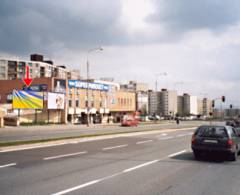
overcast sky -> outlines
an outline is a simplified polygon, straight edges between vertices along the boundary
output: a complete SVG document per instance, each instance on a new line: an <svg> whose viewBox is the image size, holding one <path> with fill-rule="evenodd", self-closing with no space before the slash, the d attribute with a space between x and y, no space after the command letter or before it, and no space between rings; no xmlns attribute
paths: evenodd
<svg viewBox="0 0 240 195"><path fill-rule="evenodd" d="M0 11L0 58L15 56L19 58L28 59L30 53L39 53L59 64L64 64L73 69L80 68L82 76L86 75L86 66L87 50L100 46L105 49L100 52L92 52L89 57L90 63L90 75L96 77L114 77L116 81L126 82L130 80L148 83L153 89L157 75L166 72L168 76L158 76L159 88L177 89L179 93L187 92L200 97L206 96L213 98L225 95L229 103L240 106L240 54L240 0L130 0L40 0L1 0Z"/></svg>

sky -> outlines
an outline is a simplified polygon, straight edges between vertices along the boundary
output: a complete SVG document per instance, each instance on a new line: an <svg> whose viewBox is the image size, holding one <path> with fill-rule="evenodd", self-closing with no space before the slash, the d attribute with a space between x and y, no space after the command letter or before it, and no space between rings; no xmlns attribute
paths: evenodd
<svg viewBox="0 0 240 195"><path fill-rule="evenodd" d="M190 0L94 0L10 0L1 0L0 13L0 58L8 58L13 57L28 60L30 54L35 53L43 54L45 58L53 60L55 64L67 66L72 69L80 69L82 77L86 76L86 63L88 50L102 46L104 51L96 51L89 53L90 75L95 78L112 77L117 81L125 83L130 80L148 83L150 87L154 89L156 80L158 81L158 89L165 88L176 90L180 93L186 92L201 97L217 98L225 94L227 100L226 105L240 106L240 65L240 0L200 0L196 1Z"/></svg>

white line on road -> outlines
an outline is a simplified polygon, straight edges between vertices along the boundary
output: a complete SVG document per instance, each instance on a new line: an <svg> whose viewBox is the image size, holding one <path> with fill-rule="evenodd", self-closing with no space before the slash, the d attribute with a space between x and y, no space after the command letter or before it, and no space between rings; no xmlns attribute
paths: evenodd
<svg viewBox="0 0 240 195"><path fill-rule="evenodd" d="M140 141L135 144L142 144L152 142L154 140L147 140L145 141Z"/></svg>
<svg viewBox="0 0 240 195"><path fill-rule="evenodd" d="M167 136L169 137L164 137L158 139L160 140L165 140L175 138L172 136Z"/></svg>
<svg viewBox="0 0 240 195"><path fill-rule="evenodd" d="M86 184L82 184L78 186L76 186L72 188L70 188L66 190L62 191L52 194L53 195L62 195L76 190L89 186L97 183L101 181L102 180L93 180L93 181L85 183Z"/></svg>
<svg viewBox="0 0 240 195"><path fill-rule="evenodd" d="M68 154L55 156L50 157L46 157L42 159L45 160L49 160L61 158L65 157L74 156L82 154L86 154L87 152L88 151L83 151L81 152Z"/></svg>
<svg viewBox="0 0 240 195"><path fill-rule="evenodd" d="M186 152L188 150L183 150L169 155L168 156L169 158L173 157Z"/></svg>
<svg viewBox="0 0 240 195"><path fill-rule="evenodd" d="M131 168L126 169L122 171L105 177L95 180L79 185L62 191L52 194L53 195L61 195L69 193L88 186L101 182L105 180L110 179L128 172L144 167L155 163L165 159L169 157L172 157L179 154L186 152L186 150L182 150L182 151L171 154L166 157L159 159L158 159L141 164ZM122 144L121 146L123 146Z"/></svg>
<svg viewBox="0 0 240 195"><path fill-rule="evenodd" d="M176 135L176 137L180 137L189 136L193 134L191 133L184 133L186 134L182 134Z"/></svg>
<svg viewBox="0 0 240 195"><path fill-rule="evenodd" d="M18 165L15 163L10 163L12 164L0 165L0 168L10 167L13 166Z"/></svg>
<svg viewBox="0 0 240 195"><path fill-rule="evenodd" d="M139 165L128 169L126 169L123 171L124 173L132 171L140 168L145 166L150 165L159 161L159 159L155 160L145 163Z"/></svg>
<svg viewBox="0 0 240 195"><path fill-rule="evenodd" d="M127 144L123 144L125 145L121 145L109 147L104 148L101 150L108 150L112 149L125 147L129 145Z"/></svg>

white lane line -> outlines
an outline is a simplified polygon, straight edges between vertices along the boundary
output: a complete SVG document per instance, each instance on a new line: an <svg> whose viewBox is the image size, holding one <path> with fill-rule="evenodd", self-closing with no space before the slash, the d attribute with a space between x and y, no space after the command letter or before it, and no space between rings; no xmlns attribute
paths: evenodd
<svg viewBox="0 0 240 195"><path fill-rule="evenodd" d="M162 133L161 136L167 136L167 133Z"/></svg>
<svg viewBox="0 0 240 195"><path fill-rule="evenodd" d="M59 192L52 194L53 195L61 195L66 194L73 191L86 187L97 183L101 181L102 180L94 180L80 185L78 186L76 186Z"/></svg>
<svg viewBox="0 0 240 195"><path fill-rule="evenodd" d="M105 180L110 179L123 174L126 173L130 172L137 169L150 165L165 159L174 155L180 154L181 153L186 152L186 150L182 150L182 151L171 154L166 157L164 157L160 159L158 159L141 164L131 168L126 169L122 171L105 177L95 180L79 185L62 191L52 194L53 195L61 195L69 193L85 187L101 182Z"/></svg>
<svg viewBox="0 0 240 195"><path fill-rule="evenodd" d="M10 163L12 164L0 165L0 168L10 167L13 166L18 165L15 163Z"/></svg>
<svg viewBox="0 0 240 195"><path fill-rule="evenodd" d="M148 140L144 141L140 141L135 144L142 144L146 143L153 142L153 140Z"/></svg>
<svg viewBox="0 0 240 195"><path fill-rule="evenodd" d="M176 137L180 137L189 136L193 134L191 133L184 133L186 134L182 134L176 135Z"/></svg>
<svg viewBox="0 0 240 195"><path fill-rule="evenodd" d="M61 158L72 156L74 156L82 154L86 154L88 152L86 151L82 151L82 152L67 154L62 155L47 157L43 158L43 160L49 160Z"/></svg>
<svg viewBox="0 0 240 195"><path fill-rule="evenodd" d="M164 137L158 139L160 140L165 140L175 138L172 136L167 136L169 137Z"/></svg>
<svg viewBox="0 0 240 195"><path fill-rule="evenodd" d="M125 145L121 145L109 147L104 148L101 150L108 150L112 149L125 147L129 145L127 144L123 144Z"/></svg>
<svg viewBox="0 0 240 195"><path fill-rule="evenodd" d="M169 158L173 157L186 152L188 150L183 150L169 155L168 156Z"/></svg>
<svg viewBox="0 0 240 195"><path fill-rule="evenodd" d="M126 169L123 171L124 173L132 171L143 167L146 166L150 165L159 161L161 160L158 159L156 160L155 160L145 163L139 165L128 169Z"/></svg>

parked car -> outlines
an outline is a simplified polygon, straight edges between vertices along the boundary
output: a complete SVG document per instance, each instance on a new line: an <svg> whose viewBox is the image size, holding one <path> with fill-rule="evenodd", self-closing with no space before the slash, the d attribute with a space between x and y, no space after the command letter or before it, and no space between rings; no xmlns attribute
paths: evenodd
<svg viewBox="0 0 240 195"><path fill-rule="evenodd" d="M138 120L130 118L126 119L123 119L121 123L122 126L137 126L139 122Z"/></svg>
<svg viewBox="0 0 240 195"><path fill-rule="evenodd" d="M237 156L240 149L240 136L234 128L230 126L220 126L212 125L206 126L208 125L204 126L200 126L195 132L192 137L191 145L195 158L198 159L201 155L209 153L216 153L227 154L230 158L231 160L235 161L237 160Z"/></svg>
<svg viewBox="0 0 240 195"><path fill-rule="evenodd" d="M153 121L160 120L160 116L156 115L149 115L151 116L147 116L147 119L151 121Z"/></svg>

